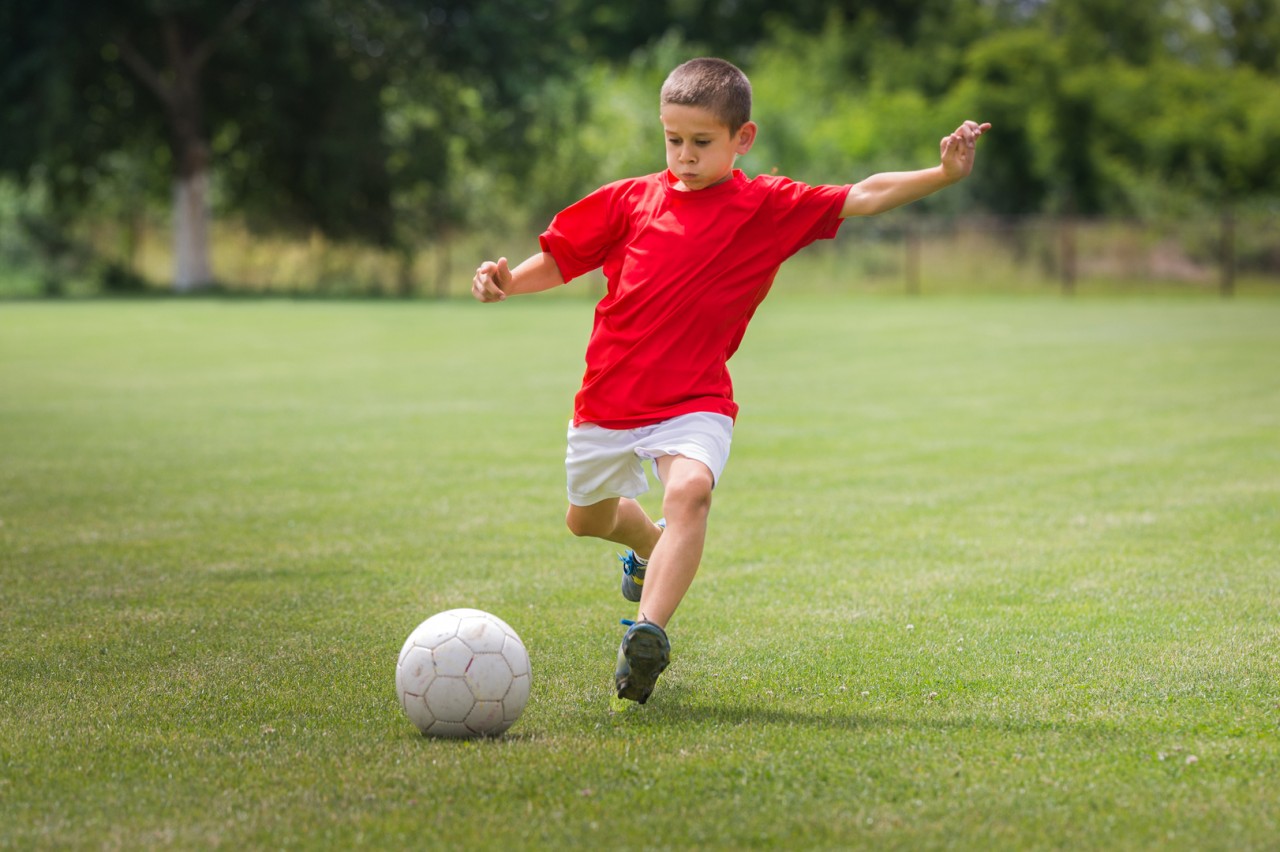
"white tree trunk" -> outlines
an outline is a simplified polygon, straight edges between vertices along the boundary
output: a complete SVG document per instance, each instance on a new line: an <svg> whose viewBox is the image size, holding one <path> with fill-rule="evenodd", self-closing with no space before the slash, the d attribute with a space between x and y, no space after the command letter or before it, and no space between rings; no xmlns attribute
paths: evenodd
<svg viewBox="0 0 1280 852"><path fill-rule="evenodd" d="M186 178L177 178L174 183L173 225L174 271L174 289L180 292L186 292L212 284L213 278L209 254L209 211L207 199L208 181L208 171L200 171Z"/></svg>

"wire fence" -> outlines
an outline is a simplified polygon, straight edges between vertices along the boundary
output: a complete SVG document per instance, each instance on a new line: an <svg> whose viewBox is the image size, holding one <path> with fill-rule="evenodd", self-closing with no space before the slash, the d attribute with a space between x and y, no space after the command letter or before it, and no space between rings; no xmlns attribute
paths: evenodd
<svg viewBox="0 0 1280 852"><path fill-rule="evenodd" d="M793 290L913 294L1007 293L1180 292L1229 296L1260 293L1280 295L1280 209L1150 221L1056 217L923 217L904 212L846 222L837 239L814 244L783 266L777 285ZM536 234L451 232L424 236L419 245L396 250L332 242L319 235L293 236L257 233L236 222L216 222L212 235L212 264L222 293L253 295L453 298L466 296L474 267L483 259L507 256L514 262L537 250ZM0 297L166 291L173 264L169 235L163 221L101 222L63 242L76 250L63 255L13 252L14 240L0 240ZM599 296L605 284L597 272L579 286L564 288L559 297Z"/></svg>
<svg viewBox="0 0 1280 852"><path fill-rule="evenodd" d="M1183 219L1158 222L1070 217L897 218L885 223L847 226L836 251L847 274L864 287L915 294L971 290L999 292L1055 289L1066 295L1092 290L1116 291L1177 290L1235 295L1239 290L1280 289L1280 214L1240 216L1228 211L1216 219Z"/></svg>

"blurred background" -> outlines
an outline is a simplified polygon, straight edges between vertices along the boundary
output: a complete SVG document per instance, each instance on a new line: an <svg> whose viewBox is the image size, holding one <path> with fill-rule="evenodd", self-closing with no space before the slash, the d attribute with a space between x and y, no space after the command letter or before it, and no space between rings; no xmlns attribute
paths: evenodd
<svg viewBox="0 0 1280 852"><path fill-rule="evenodd" d="M0 6L0 298L185 293L435 297L462 296L478 261L501 254L523 259L554 212L603 183L664 168L657 90L670 67L696 55L722 55L752 78L760 142L739 164L749 175L774 171L813 183L851 183L875 171L926 167L936 162L938 140L966 117L994 123L970 181L900 211L846 225L837 241L808 252L793 286L872 292L1132 292L1280 293L1280 0L648 0L207 0L5 0Z"/></svg>

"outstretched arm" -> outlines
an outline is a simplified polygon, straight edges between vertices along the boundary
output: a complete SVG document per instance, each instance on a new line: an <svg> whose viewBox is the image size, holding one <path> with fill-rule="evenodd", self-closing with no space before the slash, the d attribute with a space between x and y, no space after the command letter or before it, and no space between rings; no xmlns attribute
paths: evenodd
<svg viewBox="0 0 1280 852"><path fill-rule="evenodd" d="M934 168L905 172L889 172L873 175L850 187L841 214L842 218L873 215L890 210L929 195L966 177L973 168L976 139L990 128L990 124L965 121L957 130L940 140L940 164Z"/></svg>
<svg viewBox="0 0 1280 852"><path fill-rule="evenodd" d="M509 268L507 258L503 257L496 261L485 261L478 268L473 279L472 294L480 302L493 302L505 300L508 296L537 292L564 284L564 280L552 255L543 251L527 259L513 270Z"/></svg>

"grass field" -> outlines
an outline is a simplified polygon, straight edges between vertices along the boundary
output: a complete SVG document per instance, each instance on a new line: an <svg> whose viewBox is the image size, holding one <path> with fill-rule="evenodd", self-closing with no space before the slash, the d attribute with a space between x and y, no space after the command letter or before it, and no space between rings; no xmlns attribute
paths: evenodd
<svg viewBox="0 0 1280 852"><path fill-rule="evenodd" d="M675 658L647 706L622 705L609 690L624 604L611 551L563 530L562 441L591 315L587 302L533 299L505 304L156 301L0 305L0 847L519 848L1276 849L1280 824L1280 300L850 299L778 296L764 307L735 363L742 414L699 579L671 627ZM406 634L428 614L455 605L491 609L520 631L531 654L535 687L526 714L502 740L427 741L404 718L393 691L395 657Z"/></svg>

